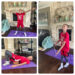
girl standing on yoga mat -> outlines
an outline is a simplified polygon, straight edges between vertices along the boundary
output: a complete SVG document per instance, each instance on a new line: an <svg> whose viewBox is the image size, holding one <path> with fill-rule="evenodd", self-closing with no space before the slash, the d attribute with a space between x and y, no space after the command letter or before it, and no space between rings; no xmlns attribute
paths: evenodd
<svg viewBox="0 0 75 75"><path fill-rule="evenodd" d="M20 8L18 12L14 11L5 10L7 11L15 13L17 16L17 30L14 35L16 35L18 32L19 27L21 26L21 27L24 31L24 36L26 36L26 32L24 28L23 19L24 15L30 11L32 11L36 9L34 8L30 9L32 10L25 11L21 9Z"/></svg>
<svg viewBox="0 0 75 75"><path fill-rule="evenodd" d="M5 66L10 65L10 63L12 63L14 64L10 67L15 67L20 66L25 64L29 64L31 62L29 61L33 59L33 57L32 56L24 57L25 56L20 56L10 52L11 51L6 50L5 55L6 60L4 64L2 65Z"/></svg>
<svg viewBox="0 0 75 75"><path fill-rule="evenodd" d="M55 45L60 42L61 42L61 46L57 52L56 55L60 52L61 52L61 64L59 68L58 67L58 71L59 71L63 68L65 67L66 69L69 65L69 63L67 58L69 53L69 35L67 31L68 27L67 23L66 25L65 23L62 27L63 32L60 33L60 37L58 41L57 41ZM63 58L65 58L66 62L66 63L63 67Z"/></svg>

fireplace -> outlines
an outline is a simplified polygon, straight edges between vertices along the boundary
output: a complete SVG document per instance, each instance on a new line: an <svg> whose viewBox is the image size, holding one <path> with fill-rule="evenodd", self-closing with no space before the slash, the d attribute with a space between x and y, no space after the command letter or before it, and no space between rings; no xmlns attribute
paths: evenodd
<svg viewBox="0 0 75 75"><path fill-rule="evenodd" d="M17 16L14 12L13 15L13 21L17 21Z"/></svg>
<svg viewBox="0 0 75 75"><path fill-rule="evenodd" d="M72 34L72 29L68 29L67 31L69 34L69 39L71 42L72 38L71 36ZM62 31L62 29L59 29L59 36Z"/></svg>

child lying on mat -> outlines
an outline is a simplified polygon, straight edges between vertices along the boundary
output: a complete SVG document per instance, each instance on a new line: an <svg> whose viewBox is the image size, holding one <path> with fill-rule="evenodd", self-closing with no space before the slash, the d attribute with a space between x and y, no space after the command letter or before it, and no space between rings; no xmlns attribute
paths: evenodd
<svg viewBox="0 0 75 75"><path fill-rule="evenodd" d="M57 51L56 56L60 51L61 53L61 64L59 68L58 69L59 72L64 66L65 68L69 66L69 63L67 58L69 53L69 35L67 31L68 27L67 23L66 25L65 23L62 27L63 32L60 33L60 36L59 41L57 41L55 45L60 42L61 42L61 46L59 50ZM63 67L63 57L64 59L65 57L66 63Z"/></svg>
<svg viewBox="0 0 75 75"><path fill-rule="evenodd" d="M30 11L35 10L35 8L30 9L32 10L25 11L21 9L20 8L18 12L14 11L12 11L6 10L6 11L15 13L17 16L17 32L16 30L15 35L18 33L18 30L21 25L21 29L22 27L24 31L24 35L26 36L26 33L24 28L23 19L24 15Z"/></svg>
<svg viewBox="0 0 75 75"><path fill-rule="evenodd" d="M32 56L24 57L25 56L20 56L10 52L11 51L6 50L5 54L6 60L4 64L2 65L5 66L10 65L11 61L13 64L11 67L15 67L20 66L25 64L29 64L30 62L31 59L32 61L33 57Z"/></svg>

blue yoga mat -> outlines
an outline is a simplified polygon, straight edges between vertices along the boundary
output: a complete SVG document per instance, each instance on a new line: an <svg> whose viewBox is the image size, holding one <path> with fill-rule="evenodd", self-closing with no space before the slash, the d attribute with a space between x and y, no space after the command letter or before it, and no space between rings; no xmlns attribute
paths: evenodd
<svg viewBox="0 0 75 75"><path fill-rule="evenodd" d="M51 56L57 59L61 60L61 54L60 53L57 55L54 53L58 51L56 49L54 52L54 49L52 49L45 53L46 55ZM70 55L69 53L68 60L71 65L74 65L74 60L73 62L74 57L71 53ZM64 61L65 63L65 58Z"/></svg>

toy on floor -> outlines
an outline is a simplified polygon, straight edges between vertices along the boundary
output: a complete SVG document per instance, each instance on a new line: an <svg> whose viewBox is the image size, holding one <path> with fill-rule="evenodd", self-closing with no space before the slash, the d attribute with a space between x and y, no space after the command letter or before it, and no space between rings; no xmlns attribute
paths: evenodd
<svg viewBox="0 0 75 75"><path fill-rule="evenodd" d="M5 10L7 11L15 13L17 16L17 30L14 35L16 35L18 32L19 27L22 26L20 27L24 30L24 34L26 37L26 30L25 32L23 21L24 15L30 11L32 11L36 9L34 8L30 9L32 10L25 11L21 9L20 8L18 12L14 11Z"/></svg>
<svg viewBox="0 0 75 75"><path fill-rule="evenodd" d="M2 65L5 66L10 65L10 63L12 63L14 64L10 67L15 67L20 66L25 64L29 64L32 59L33 61L33 57L31 56L26 57L17 55L13 53L9 52L11 51L6 50L5 55L6 60L4 64Z"/></svg>
<svg viewBox="0 0 75 75"><path fill-rule="evenodd" d="M2 27L1 31L2 35L7 31L10 29L10 25L7 19L4 19L2 22Z"/></svg>

